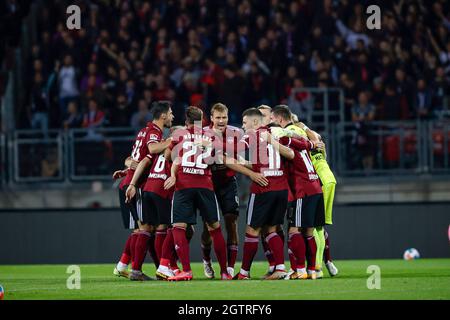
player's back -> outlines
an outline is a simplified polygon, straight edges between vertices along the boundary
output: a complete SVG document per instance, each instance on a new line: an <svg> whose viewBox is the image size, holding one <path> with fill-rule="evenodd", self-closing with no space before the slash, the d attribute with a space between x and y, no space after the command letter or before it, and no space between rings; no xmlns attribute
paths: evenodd
<svg viewBox="0 0 450 320"><path fill-rule="evenodd" d="M131 152L131 158L136 162L140 162L149 154L147 144L153 142L159 142L162 137L162 132L157 126L150 122L146 126L140 130L136 136ZM122 181L120 186L121 188L126 185L130 183L133 177L135 170L130 168L127 172L126 177ZM140 184L146 181L144 178L141 178Z"/></svg>
<svg viewBox="0 0 450 320"><path fill-rule="evenodd" d="M213 145L214 139L211 133L199 127L193 127L186 129L180 129L174 132L174 138L171 147L173 151L172 155L172 159L178 158L177 162L179 166L177 174L177 181L174 189L178 190L193 188L204 188L213 190L210 165L212 164L214 155L214 149Z"/></svg>
<svg viewBox="0 0 450 320"><path fill-rule="evenodd" d="M306 139L299 139L283 137L279 141L284 145L289 146L294 152L294 159L287 162L288 182L296 198L301 198L306 195L316 194L321 192L321 188L319 178L312 163L309 152L312 147L312 143Z"/></svg>
<svg viewBox="0 0 450 320"><path fill-rule="evenodd" d="M144 191L156 193L163 198L171 198L173 193L173 189L167 190L164 189L164 184L167 179L170 175L171 163L165 159L163 153L158 155L148 156L152 161L151 167L148 174L147 181L144 187Z"/></svg>
<svg viewBox="0 0 450 320"><path fill-rule="evenodd" d="M287 190L288 186L285 171L285 160L276 149L261 138L261 133L265 131L271 132L270 128L262 127L250 134L246 134L241 141L246 145L246 148L250 150L250 161L252 164L253 171L263 174L269 181L268 186L263 187L253 182L251 186L251 193L262 193L272 191Z"/></svg>

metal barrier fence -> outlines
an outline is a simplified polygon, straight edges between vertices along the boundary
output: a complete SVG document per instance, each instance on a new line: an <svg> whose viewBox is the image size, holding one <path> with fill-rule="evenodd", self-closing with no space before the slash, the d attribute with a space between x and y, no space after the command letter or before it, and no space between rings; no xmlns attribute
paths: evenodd
<svg viewBox="0 0 450 320"><path fill-rule="evenodd" d="M2 161L8 169L8 177L10 182L15 183L46 182L55 183L78 181L110 180L113 171L124 167L124 159L129 155L135 135L135 130L131 128L100 128L95 130L77 129L67 131L51 130L44 132L37 130L17 130L7 139L1 135ZM8 147L8 161L6 161L6 140ZM1 178L4 182L5 175L2 173L7 170L2 170Z"/></svg>
<svg viewBox="0 0 450 320"><path fill-rule="evenodd" d="M427 130L428 134L425 140L427 144L427 154L429 158L429 164L430 172L434 173L449 172L450 170L450 122L429 122Z"/></svg>
<svg viewBox="0 0 450 320"><path fill-rule="evenodd" d="M426 172L426 158L424 155L424 147L422 137L426 136L426 126L421 122L409 121L395 122L375 121L366 124L347 122L337 124L334 136L337 149L337 171L342 175L365 175L369 174L373 175L394 173L401 174Z"/></svg>
<svg viewBox="0 0 450 320"><path fill-rule="evenodd" d="M102 128L98 129L78 129L70 130L67 137L69 152L68 164L69 179L73 181L102 180L111 179L111 175L114 170L122 169L124 166L124 159L130 155L131 148L136 134L135 130L130 128Z"/></svg>
<svg viewBox="0 0 450 320"><path fill-rule="evenodd" d="M393 175L428 173L450 173L450 121L376 121L362 125L351 122L342 122L330 125L329 129L315 127L321 134L327 146L328 162L337 176L360 176ZM1 170L0 177L1 182L21 183L44 182L62 183L100 180L111 181L111 175L113 171L124 167L124 160L130 153L136 132L131 128L100 128L95 130L77 129L67 131L57 130L50 130L45 133L35 130L19 130L8 136L0 135L0 166Z"/></svg>
<svg viewBox="0 0 450 320"><path fill-rule="evenodd" d="M293 89L289 97L287 103L294 114L301 115L301 120L302 120L309 124L314 124L315 129L327 136L331 135L331 124L338 122L340 123L345 121L344 106L344 91L340 88L320 88L306 87L308 88Z"/></svg>
<svg viewBox="0 0 450 320"><path fill-rule="evenodd" d="M49 130L45 132L37 130L15 131L9 143L9 177L15 182L62 182L66 175L64 168L66 144L64 142L64 132L57 130Z"/></svg>

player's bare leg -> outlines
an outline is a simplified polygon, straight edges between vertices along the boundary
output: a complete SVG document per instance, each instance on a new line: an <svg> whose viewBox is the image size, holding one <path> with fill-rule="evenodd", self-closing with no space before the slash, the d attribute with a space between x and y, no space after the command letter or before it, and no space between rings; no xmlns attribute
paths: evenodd
<svg viewBox="0 0 450 320"><path fill-rule="evenodd" d="M201 247L203 256L203 260L204 274L208 279L213 279L215 276L215 272L212 265L211 256L211 251L212 241L206 222L204 222L203 225L203 229L201 237Z"/></svg>
<svg viewBox="0 0 450 320"><path fill-rule="evenodd" d="M227 256L226 243L222 233L220 223L218 222L214 222L212 223L208 223L207 225L212 241L215 253L220 266L221 280L231 280L232 278L227 271Z"/></svg>
<svg viewBox="0 0 450 320"><path fill-rule="evenodd" d="M224 214L225 225L227 233L227 259L228 257L227 263L228 265L227 270L228 272L233 278L234 274L234 266L236 261L238 250L238 229L237 220L238 216L235 214Z"/></svg>
<svg viewBox="0 0 450 320"><path fill-rule="evenodd" d="M316 266L316 258L317 248L315 239L314 234L314 228L301 228L301 231L303 235L306 247L306 251L307 269L308 278L314 280L316 279L315 264Z"/></svg>
<svg viewBox="0 0 450 320"><path fill-rule="evenodd" d="M281 238L277 232L277 226L268 226L268 233L265 239L269 246L274 258L275 262L275 271L270 276L265 279L267 280L277 280L284 279L287 274L286 269L284 263L284 249L283 242Z"/></svg>
<svg viewBox="0 0 450 320"><path fill-rule="evenodd" d="M249 225L247 225L246 228L245 240L243 250L243 258L240 271L233 279L240 280L246 280L250 279L250 273L251 265L258 249L259 237L261 232L261 228L254 229Z"/></svg>

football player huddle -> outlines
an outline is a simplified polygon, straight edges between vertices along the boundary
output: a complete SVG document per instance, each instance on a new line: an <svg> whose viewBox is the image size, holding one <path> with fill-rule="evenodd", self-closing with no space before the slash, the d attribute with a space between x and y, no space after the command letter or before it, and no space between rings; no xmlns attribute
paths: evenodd
<svg viewBox="0 0 450 320"><path fill-rule="evenodd" d="M201 246L205 277L214 279L215 273L211 263L211 251L214 250L220 269L220 280L250 280L251 266L261 240L270 267L262 279L271 280L317 279L323 277L322 266L323 262L332 277L339 273L331 260L328 236L323 226L332 224L332 208L336 181L326 161L325 145L320 136L297 119L285 105L271 107L265 105L245 110L242 116L242 129L228 125L228 108L219 102L211 107L211 125L202 127L203 111L196 107L187 107L185 114L185 126L172 127L173 115L170 102L158 101L152 105L153 120L138 133L130 155L125 161L126 169L113 173L113 179L123 178L119 188L120 203L124 227L131 230L119 262L114 270L115 275L139 281L155 280L142 272L142 266L148 250L157 268L156 279L174 281L192 280L193 276L190 263L190 243L197 220L197 213L201 216L202 226ZM243 245L242 262L239 270L235 275L235 265L239 247L237 221L239 214L239 200L236 172L251 178L250 192L246 215L245 240ZM286 269L284 250L286 237L291 270ZM162 131L170 127L170 136L164 140ZM283 228L286 219L288 224L287 237ZM127 270L131 262L131 271Z"/></svg>

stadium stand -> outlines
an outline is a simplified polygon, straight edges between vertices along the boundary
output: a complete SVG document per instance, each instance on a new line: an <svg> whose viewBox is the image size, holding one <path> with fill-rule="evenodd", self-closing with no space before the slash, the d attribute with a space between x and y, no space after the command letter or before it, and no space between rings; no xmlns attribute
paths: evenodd
<svg viewBox="0 0 450 320"><path fill-rule="evenodd" d="M164 99L173 101L176 125L182 123L185 106L192 105L208 108L218 100L230 107L230 123L239 124L242 110L252 105L285 103L300 114L300 118L321 130L323 126L319 119L310 114L319 110L337 110L344 116L328 118L331 123L341 122L333 129L326 128L334 168L340 174L396 168L422 170L430 145L421 146L421 135L431 136L434 164L448 169L449 111L448 107L450 66L450 4L445 1L370 1L381 7L381 30L369 30L366 25L365 1L279 1L191 0L169 1L105 1L36 1L32 7L33 27L27 37L29 50L22 51L23 97L16 106L15 129L35 129L41 132L52 129L103 128L133 127L135 131L151 117L148 111L151 101ZM75 4L81 7L81 30L68 30L65 25L68 4ZM336 88L342 92L342 99L331 95L325 104L322 93ZM7 8L13 8L22 2L9 0ZM339 150L350 151L356 157L348 157Z"/></svg>

